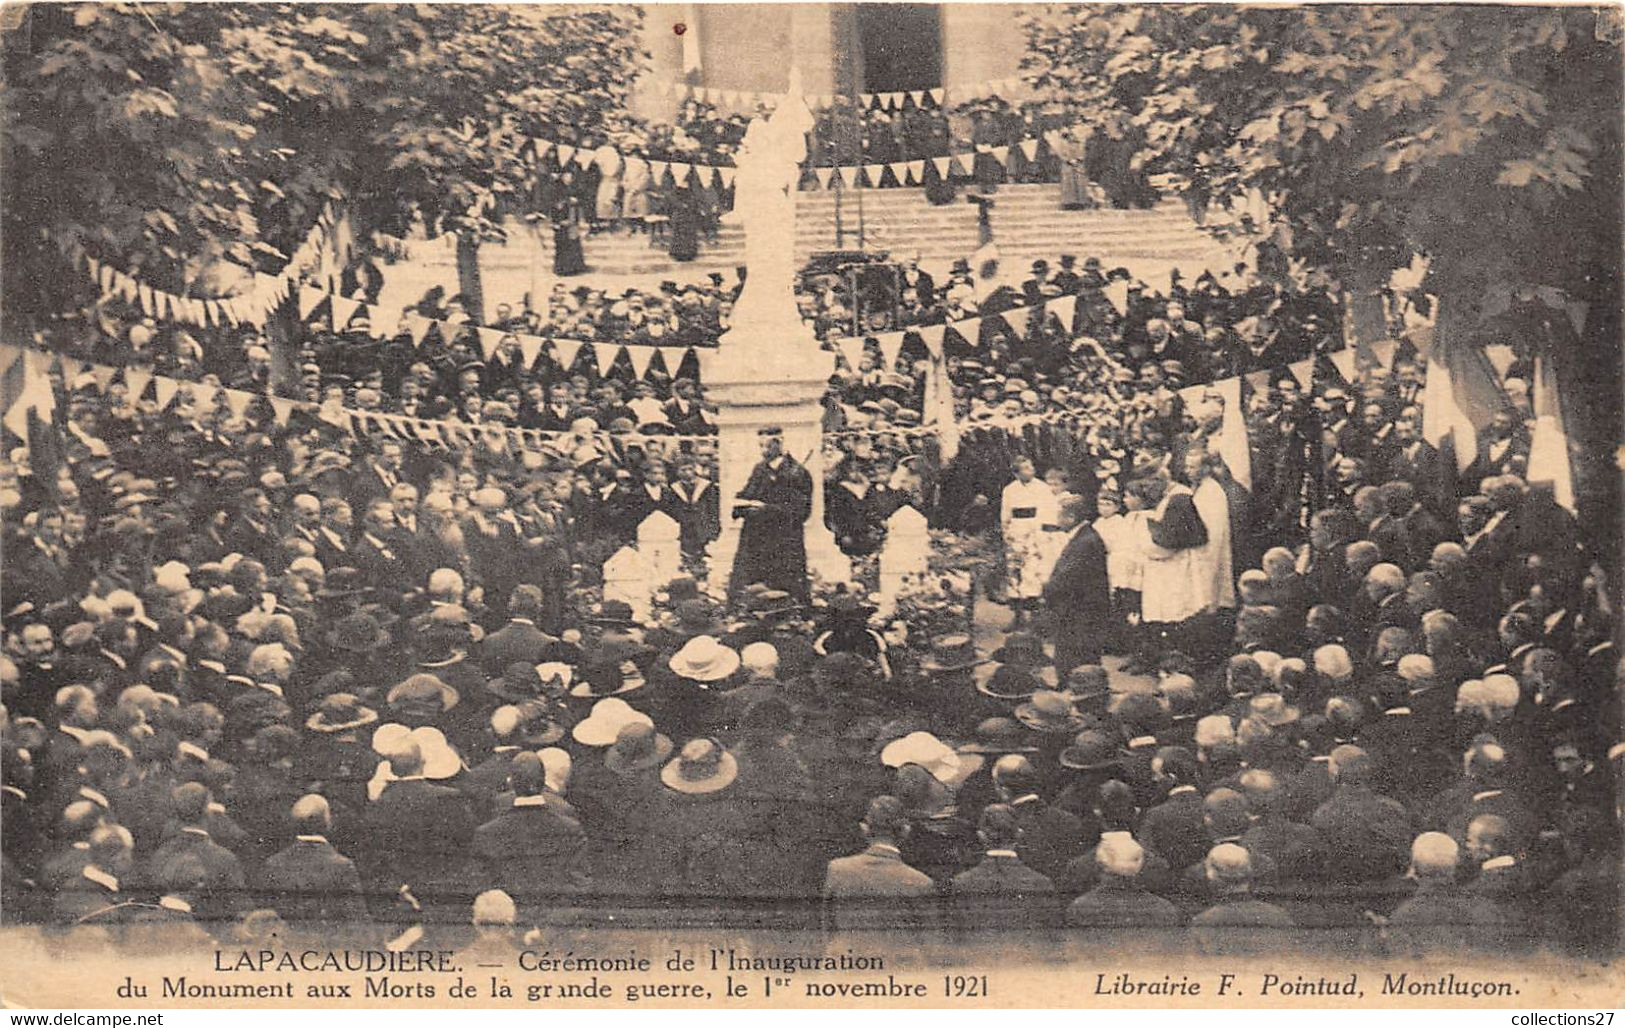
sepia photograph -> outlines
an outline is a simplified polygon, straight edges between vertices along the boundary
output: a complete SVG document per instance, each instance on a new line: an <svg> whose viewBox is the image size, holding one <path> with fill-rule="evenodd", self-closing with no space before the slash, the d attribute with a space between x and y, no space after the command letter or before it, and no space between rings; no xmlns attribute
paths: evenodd
<svg viewBox="0 0 1625 1028"><path fill-rule="evenodd" d="M1620 1006L1625 737L1621 727L1622 239L1625 7L1611 5L863 3L543 4L41 2L0 8L0 1004L25 1009L1257 1008L1603 1010Z"/></svg>

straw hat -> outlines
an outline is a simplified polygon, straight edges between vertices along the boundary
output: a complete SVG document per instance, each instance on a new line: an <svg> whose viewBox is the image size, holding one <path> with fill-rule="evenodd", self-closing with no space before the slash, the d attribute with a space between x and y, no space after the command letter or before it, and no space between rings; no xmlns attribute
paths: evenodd
<svg viewBox="0 0 1625 1028"><path fill-rule="evenodd" d="M908 764L918 764L944 785L956 787L983 765L984 759L978 754L957 752L927 731L914 731L889 743L881 750L881 761L886 767L899 768Z"/></svg>
<svg viewBox="0 0 1625 1028"><path fill-rule="evenodd" d="M670 669L680 677L696 681L707 682L719 681L733 674L741 664L739 654L710 635L699 635L689 640L668 662Z"/></svg>
<svg viewBox="0 0 1625 1028"><path fill-rule="evenodd" d="M652 726L654 722L648 716L633 709L625 701L615 697L610 697L597 702L587 718L577 724L572 731L572 737L580 744L597 747L608 747L616 741L622 728L631 723L643 723Z"/></svg>
<svg viewBox="0 0 1625 1028"><path fill-rule="evenodd" d="M738 772L737 760L713 738L692 739L684 745L677 758L666 764L661 773L661 781L673 790L692 795L708 794L724 790L736 779Z"/></svg>

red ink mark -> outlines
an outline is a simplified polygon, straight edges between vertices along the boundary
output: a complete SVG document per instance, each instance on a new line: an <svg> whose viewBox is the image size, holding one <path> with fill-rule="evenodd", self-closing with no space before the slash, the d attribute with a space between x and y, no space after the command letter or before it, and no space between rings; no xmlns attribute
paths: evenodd
<svg viewBox="0 0 1625 1028"><path fill-rule="evenodd" d="M677 23L673 25L673 33L679 36L685 34L687 29L686 24L682 23Z"/></svg>

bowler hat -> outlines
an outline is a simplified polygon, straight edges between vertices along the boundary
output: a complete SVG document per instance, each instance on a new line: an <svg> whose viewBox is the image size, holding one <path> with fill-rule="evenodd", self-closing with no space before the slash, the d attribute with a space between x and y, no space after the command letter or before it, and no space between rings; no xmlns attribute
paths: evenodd
<svg viewBox="0 0 1625 1028"><path fill-rule="evenodd" d="M1031 745L1031 738L1021 724L1011 717L989 717L978 723L974 730L974 740L959 747L961 753L999 754L1036 752L1037 748Z"/></svg>
<svg viewBox="0 0 1625 1028"><path fill-rule="evenodd" d="M1049 690L1040 690L1032 694L1031 700L1017 707L1014 713L1018 720L1033 730L1046 733L1073 733L1079 731L1085 723L1085 719L1075 710L1070 696L1062 692Z"/></svg>

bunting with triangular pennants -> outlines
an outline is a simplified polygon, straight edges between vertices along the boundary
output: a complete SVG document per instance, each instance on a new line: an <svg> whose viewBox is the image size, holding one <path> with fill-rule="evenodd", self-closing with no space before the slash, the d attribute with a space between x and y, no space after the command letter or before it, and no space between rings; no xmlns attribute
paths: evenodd
<svg viewBox="0 0 1625 1028"><path fill-rule="evenodd" d="M622 349L628 352L632 366L640 378L652 362L653 352L668 351L662 361L668 369L680 366L691 347L572 339L540 336L443 319L432 319L415 312L405 315L403 325L413 347L420 348L431 333L437 333L442 343L449 343L465 331L472 331L485 361L506 359L500 355L501 340L511 336L517 341L525 369L531 368L548 344L552 342L557 359L562 367L572 367L581 346L589 344L594 347L595 359L602 368L608 368ZM370 317L370 306L362 301L339 296L311 286L298 289L298 310L302 321L318 320L328 313L335 331L341 331L359 319L366 319L368 336L385 339L390 333L387 328Z"/></svg>
<svg viewBox="0 0 1625 1028"><path fill-rule="evenodd" d="M269 312L288 298L305 275L313 272L333 278L351 258L354 250L354 233L347 215L329 203L280 273L273 275L257 272L247 277L248 288L231 296L202 298L181 296L157 288L90 254L77 242L67 243L61 248L75 268L84 272L103 297L117 297L139 307L147 317L205 327L222 327L240 325L263 326ZM302 290L299 303L306 301Z"/></svg>
<svg viewBox="0 0 1625 1028"><path fill-rule="evenodd" d="M866 92L857 93L855 99L862 108L902 111L911 107L917 109L942 108L950 97L959 101L1002 95L1009 97L1020 95L1026 88L1022 75L1016 74L982 81L926 89ZM787 94L779 92L716 87L664 79L655 84L658 91L667 96L690 97L703 103L736 108L740 107L777 106ZM832 107L842 95L830 93L807 93L801 97L811 109Z"/></svg>
<svg viewBox="0 0 1625 1028"><path fill-rule="evenodd" d="M68 387L93 388L102 394L121 372L131 400L144 400L151 385L150 400L162 412L184 396L198 410L211 410L223 403L234 417L242 417L258 399L268 402L277 425L286 426L297 410L359 435L378 434L454 447L482 444L497 452L537 448L549 439L575 439L574 434L496 425L471 425L465 422L416 419L379 411L354 409L220 387L204 382L178 379L133 366L120 367L86 363L72 357L16 346L0 345L0 424L26 442L30 417L45 424L53 424L58 405L51 377L54 368ZM618 348L604 345L597 359L607 364L618 358ZM714 436L665 436L661 438L678 442L716 441ZM655 352L637 365L646 371Z"/></svg>
<svg viewBox="0 0 1625 1028"><path fill-rule="evenodd" d="M983 335L983 323L992 320L1019 336L1025 332L1027 320L1035 308L1023 304L1004 312L976 316L934 326L913 326L903 331L871 334L857 338L860 348L864 339L872 336L880 345L884 354L890 347L892 355L888 360L894 360L903 338L908 333L917 333L926 341L928 349L933 345L940 349L944 335L950 331L969 346L979 346ZM1077 296L1063 296L1046 300L1040 307L1045 313L1057 317L1064 331L1070 332L1074 320ZM849 339L836 338L833 343L844 352ZM897 336L893 349L891 336Z"/></svg>

